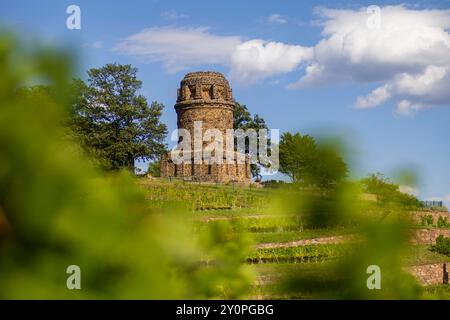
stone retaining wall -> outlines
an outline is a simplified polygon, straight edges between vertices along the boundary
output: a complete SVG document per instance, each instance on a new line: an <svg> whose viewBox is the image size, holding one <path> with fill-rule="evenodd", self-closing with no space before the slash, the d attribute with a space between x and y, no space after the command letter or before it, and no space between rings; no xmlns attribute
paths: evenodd
<svg viewBox="0 0 450 320"><path fill-rule="evenodd" d="M416 212L412 212L413 219L415 223L421 224L421 218L424 216L431 215L433 219L433 223L436 224L439 218L440 217L447 218L447 219L450 223L450 213L448 212L423 211L418 211Z"/></svg>
<svg viewBox="0 0 450 320"><path fill-rule="evenodd" d="M416 229L418 230L414 230L414 231L411 241L414 244L419 244L432 245L436 243L436 239L439 235L443 235L445 237L450 237L450 229Z"/></svg>
<svg viewBox="0 0 450 320"><path fill-rule="evenodd" d="M405 269L414 276L421 284L426 285L431 285L448 284L448 276L447 265L450 263L439 263L435 264L431 264L408 267Z"/></svg>

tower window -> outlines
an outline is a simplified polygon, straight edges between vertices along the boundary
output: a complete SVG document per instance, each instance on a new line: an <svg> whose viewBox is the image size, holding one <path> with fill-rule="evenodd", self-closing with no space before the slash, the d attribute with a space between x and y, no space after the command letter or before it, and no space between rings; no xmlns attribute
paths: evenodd
<svg viewBox="0 0 450 320"><path fill-rule="evenodd" d="M212 173L212 166L210 163L208 166L208 175L211 175Z"/></svg>

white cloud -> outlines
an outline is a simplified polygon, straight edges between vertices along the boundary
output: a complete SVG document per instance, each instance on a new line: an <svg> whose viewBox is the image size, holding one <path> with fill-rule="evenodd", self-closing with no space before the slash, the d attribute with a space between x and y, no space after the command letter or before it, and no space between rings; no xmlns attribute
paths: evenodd
<svg viewBox="0 0 450 320"><path fill-rule="evenodd" d="M410 101L406 100L402 100L397 104L396 111L397 113L403 115L411 115L422 109L426 108L428 106L418 103L413 103Z"/></svg>
<svg viewBox="0 0 450 320"><path fill-rule="evenodd" d="M162 12L160 15L163 19L170 20L177 20L184 19L190 17L187 15L182 13L178 13L175 11L164 11L166 12Z"/></svg>
<svg viewBox="0 0 450 320"><path fill-rule="evenodd" d="M366 97L358 97L356 102L356 106L363 109L368 108L374 107L388 100L392 96L391 91L391 87L387 85L378 88L374 90Z"/></svg>
<svg viewBox="0 0 450 320"><path fill-rule="evenodd" d="M401 185L400 184L399 189L400 192L415 196L415 197L419 196L420 192L418 189L410 186L405 185Z"/></svg>
<svg viewBox="0 0 450 320"><path fill-rule="evenodd" d="M250 40L238 45L233 52L231 60L231 69L230 76L237 82L243 84L249 84L276 74L287 73L296 69L301 62L311 58L313 53L312 49L294 45L289 45L278 42L271 42L260 40Z"/></svg>
<svg viewBox="0 0 450 320"><path fill-rule="evenodd" d="M322 8L316 10L321 19L323 39L314 46L314 57L310 62L305 74L292 87L301 88L314 85L347 81L359 83L383 83L365 97L358 97L355 104L359 108L367 108L374 107L391 100L397 103L397 112L401 114L411 114L428 106L450 104L450 92L446 89L450 84L450 35L447 31L450 27L450 10L414 10L401 6L389 6L381 8L379 28L369 28L367 23L370 16L364 8L357 10L333 10Z"/></svg>
<svg viewBox="0 0 450 320"><path fill-rule="evenodd" d="M139 57L149 62L163 62L169 72L176 72L194 66L209 64L216 64L230 66L230 77L239 84L249 84L276 74L291 72L304 60L312 57L312 49L294 45L289 45L277 42L270 42L257 39L243 42L239 36L220 36L209 33L208 28L185 28L167 27L165 28L152 28L144 30L127 38L118 44L116 49L122 53Z"/></svg>
<svg viewBox="0 0 450 320"><path fill-rule="evenodd" d="M267 18L267 22L271 23L272 24L282 24L287 23L287 20L281 15L276 13L274 14L273 14L268 17Z"/></svg>
<svg viewBox="0 0 450 320"><path fill-rule="evenodd" d="M148 62L163 62L169 72L176 72L194 66L209 64L229 65L231 61L231 57L234 50L241 42L240 36L219 36L211 34L206 27L189 28L163 27L165 28L149 28L130 36L118 44L116 49L122 53L140 57Z"/></svg>
<svg viewBox="0 0 450 320"><path fill-rule="evenodd" d="M379 105L392 97L397 98L397 112L404 115L409 115L433 105L446 104L450 103L450 91L447 89L450 84L450 66L437 66L431 65L426 67L420 74L413 74L403 73L395 77L385 85L376 89L365 97L358 97L356 104L360 108L370 107L374 107Z"/></svg>
<svg viewBox="0 0 450 320"><path fill-rule="evenodd" d="M364 8L353 10L341 10L321 8L315 9L319 19L317 23L322 29L322 39L311 47L257 39L244 40L238 35L217 35L210 32L207 27L186 28L167 27L146 29L123 40L116 48L123 53L140 57L150 62L163 62L169 72L176 72L190 67L211 64L228 66L233 80L241 84L249 84L277 75L298 71L303 73L299 80L289 85L290 88L302 88L327 84L350 83L371 84L376 85L375 90L355 99L356 107L363 109L376 107L384 103L394 102L398 114L409 115L426 108L439 105L450 105L450 14L450 10L416 10L401 6L388 6L381 8L379 26L371 27L368 23L371 16ZM286 21L280 14L273 14L268 19L274 22Z"/></svg>

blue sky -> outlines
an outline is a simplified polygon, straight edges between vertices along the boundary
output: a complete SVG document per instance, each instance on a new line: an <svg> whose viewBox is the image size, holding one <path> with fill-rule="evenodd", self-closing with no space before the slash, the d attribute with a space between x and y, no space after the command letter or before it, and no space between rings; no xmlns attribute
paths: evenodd
<svg viewBox="0 0 450 320"><path fill-rule="evenodd" d="M207 70L221 71L230 79L234 96L238 101L247 105L251 112L261 114L271 128L319 136L333 133L345 138L350 146L354 175L362 176L370 172L382 172L390 176L405 168L413 169L418 175L418 185L413 186L421 199L442 198L450 205L450 151L448 147L450 110L450 70L450 20L450 1L418 1L411 5L403 5L396 1L332 1L210 1L55 1L50 0L32 1L17 0L0 2L0 25L11 27L25 37L69 49L79 57L79 76L84 77L86 69L114 62L137 66L143 85L142 93L150 100L157 100L166 106L162 120L172 131L176 126L176 116L173 107L179 82L187 71ZM72 3L81 8L81 30L70 30L66 28L67 8ZM371 20L373 30L366 22L377 14L366 10L368 5L378 5L380 20Z"/></svg>

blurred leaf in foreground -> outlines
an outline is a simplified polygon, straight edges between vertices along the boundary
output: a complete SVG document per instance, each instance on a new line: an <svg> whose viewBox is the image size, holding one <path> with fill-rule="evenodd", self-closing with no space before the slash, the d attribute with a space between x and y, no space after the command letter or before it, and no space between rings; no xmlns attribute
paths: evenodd
<svg viewBox="0 0 450 320"><path fill-rule="evenodd" d="M252 280L240 277L243 282L238 286L228 284L242 272L240 264L230 256L225 262L212 267L213 272L203 267L200 262L205 251L214 259L223 255L215 242L205 247L192 233L193 229L183 210L166 205L164 209L157 212L148 210L149 204L129 173L119 173L106 177L96 170L70 139L71 133L62 125L67 117L70 104L68 90L70 75L70 64L68 58L51 50L38 50L31 52L21 48L10 35L0 35L0 295L0 299L28 298L32 299L121 298L154 299L241 297ZM66 268L70 265L81 266L82 290L68 290L66 286ZM45 82L46 87L26 87L35 82ZM242 246L239 233L230 243L235 240ZM209 237L217 236L221 232L213 230Z"/></svg>

